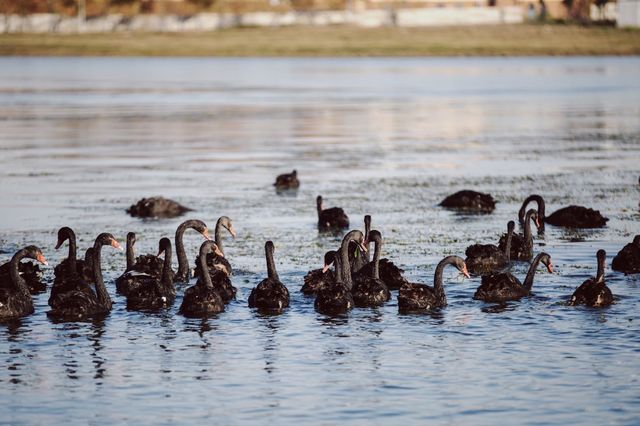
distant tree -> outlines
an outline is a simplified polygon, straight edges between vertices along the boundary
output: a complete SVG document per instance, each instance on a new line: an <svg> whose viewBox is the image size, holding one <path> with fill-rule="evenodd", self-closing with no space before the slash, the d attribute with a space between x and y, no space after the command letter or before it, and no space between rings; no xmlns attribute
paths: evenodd
<svg viewBox="0 0 640 426"><path fill-rule="evenodd" d="M202 8L207 8L211 7L214 3L214 0L188 0L189 2L190 3L191 3Z"/></svg>

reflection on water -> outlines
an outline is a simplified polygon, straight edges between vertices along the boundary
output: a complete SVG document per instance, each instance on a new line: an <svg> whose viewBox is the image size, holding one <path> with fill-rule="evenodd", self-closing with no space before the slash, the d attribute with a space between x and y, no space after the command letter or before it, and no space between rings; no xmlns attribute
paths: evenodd
<svg viewBox="0 0 640 426"><path fill-rule="evenodd" d="M34 297L35 315L0 325L0 415L5 423L149 422L149 414L173 423L242 422L364 423L375 417L385 423L513 423L514 415L533 423L584 423L636 423L640 332L635 314L640 309L639 278L607 271L607 280L617 302L605 310L566 307L564 303L576 287L595 272L595 251L606 249L608 262L639 230L640 62L637 58L353 59L232 59L0 58L0 263L25 244L38 244L54 266L67 254L53 249L59 226L73 226L83 252L101 230L111 232L123 242L127 231L137 231L139 253L155 252L159 237L172 236L182 219L140 220L128 217L123 210L142 196L162 195L180 200L212 227L221 214L233 218L238 237L225 243L239 295L223 313L201 321L176 315L185 286L180 286L174 307L158 313L130 312L112 284L125 267L125 254L107 250L103 255L104 278L115 302L113 312L98 321L60 323L46 319L48 293ZM343 207L356 227L368 212L385 238L383 254L405 270L410 281L432 284L436 262L448 254L462 254L471 243L496 243L525 195L544 194L549 213L572 203L594 207L610 218L606 229L569 231L549 226L535 239L535 249L550 252L556 273L536 275L532 297L498 306L471 300L479 279L462 279L455 270L444 272L448 307L427 315L399 315L396 297L378 310L355 309L344 317L331 318L315 313L312 300L299 293L306 271L320 267L323 253L339 244L342 235L317 233L315 198L320 193L329 205ZM265 275L263 241L274 240L278 273L291 294L291 307L281 316L263 316L247 308L248 293ZM492 215L459 215L436 206L446 195L467 187L491 193L499 203ZM276 175L297 169L302 186L295 193L277 194L272 184ZM187 258L194 259L202 238L186 233ZM516 262L511 273L523 278L529 264Z"/></svg>

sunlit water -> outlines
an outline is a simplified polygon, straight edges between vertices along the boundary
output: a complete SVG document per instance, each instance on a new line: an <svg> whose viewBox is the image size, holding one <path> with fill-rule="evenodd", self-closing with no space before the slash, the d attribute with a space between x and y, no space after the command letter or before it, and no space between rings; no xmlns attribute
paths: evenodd
<svg viewBox="0 0 640 426"><path fill-rule="evenodd" d="M18 247L36 243L55 266L67 253L53 250L59 226L73 226L83 251L100 231L110 231L122 241L127 231L137 232L139 253L155 252L160 236L172 236L181 219L143 221L129 217L124 210L142 196L165 195L196 209L191 215L213 225L220 214L232 217L239 237L226 240L226 253L234 267L238 297L222 315L201 322L177 316L180 296L171 310L157 315L127 311L112 282L124 269L124 254L104 248L104 275L116 305L104 322L55 324L46 319L48 294L36 296L36 314L0 327L0 419L13 423L109 423L113 422L276 423L531 423L637 423L640 405L640 278L607 271L607 281L618 302L607 309L568 308L563 303L576 286L595 272L595 251L606 248L609 259L639 231L640 117L640 58L424 59L151 59L1 58L0 63L0 260L5 262ZM299 295L303 275L310 269L320 267L324 251L336 247L340 238L316 232L315 196L322 193L328 206L343 206L356 228L368 212L385 238L384 253L404 268L410 280L431 283L435 264L445 255L461 253L472 242L495 242L526 194L543 193L549 213L570 203L594 207L610 218L607 228L593 231L567 231L549 226L534 248L550 252L557 271L537 274L533 297L499 308L471 299L479 279L462 280L453 268L444 274L449 306L430 316L398 315L396 297L381 309L355 309L346 318L330 319L313 311L313 300ZM275 242L278 271L292 294L291 308L279 317L262 317L246 308L250 289L266 275L263 245L268 238ZM491 192L500 204L490 216L460 216L436 207L446 194L465 188ZM271 185L276 175L297 168L302 184L297 196L277 196ZM187 232L188 257L193 260L202 238ZM526 263L513 265L515 275L524 276Z"/></svg>

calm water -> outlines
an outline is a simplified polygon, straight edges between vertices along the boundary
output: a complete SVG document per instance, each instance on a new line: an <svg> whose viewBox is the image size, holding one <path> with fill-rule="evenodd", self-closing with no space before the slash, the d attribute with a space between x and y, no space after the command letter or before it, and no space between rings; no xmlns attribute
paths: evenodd
<svg viewBox="0 0 640 426"><path fill-rule="evenodd" d="M220 316L203 321L178 317L179 297L173 309L157 315L128 312L112 281L124 270L124 253L104 249L104 277L116 303L110 316L100 322L54 324L46 318L48 294L36 296L36 314L0 327L0 419L13 423L207 422L212 423L423 423L637 424L640 406L640 277L608 272L607 279L618 303L604 310L565 307L562 303L583 280L595 273L595 250L606 248L609 261L640 229L640 58L410 59L155 59L0 58L0 261L5 262L18 247L35 242L55 266L67 253L53 250L59 226L73 226L83 251L101 231L113 232L122 242L127 231L137 231L139 252L155 252L160 236L172 236L181 219L144 221L128 217L123 210L140 197L161 194L183 202L212 227L220 214L232 217L239 236L224 247L234 268L238 299ZM470 299L480 281L462 279L453 268L444 274L450 306L430 316L398 316L395 298L380 310L356 309L345 318L331 319L315 313L312 300L298 294L305 272L320 266L323 252L336 246L339 238L317 234L314 196L323 194L327 204L343 206L356 228L368 212L386 240L384 251L415 281L431 283L435 264L446 254L461 254L471 242L495 242L527 194L544 193L548 213L571 203L595 207L611 219L606 229L580 232L549 227L535 247L550 252L557 270L552 274L540 272L534 284L535 296L500 308ZM275 240L277 267L292 296L291 308L279 317L261 317L246 307L250 289L266 276L263 244L269 238ZM500 203L491 216L461 216L439 209L436 205L445 195L465 187L490 192ZM303 185L295 198L276 196L271 185L276 174L297 169ZM201 238L187 233L188 258L194 259ZM513 273L523 277L528 265L516 264Z"/></svg>

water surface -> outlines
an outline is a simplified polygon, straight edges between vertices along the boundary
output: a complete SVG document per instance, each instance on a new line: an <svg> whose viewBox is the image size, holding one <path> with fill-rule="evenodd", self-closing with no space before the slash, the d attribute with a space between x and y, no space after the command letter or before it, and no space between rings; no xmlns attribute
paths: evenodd
<svg viewBox="0 0 640 426"><path fill-rule="evenodd" d="M137 232L139 252L155 252L159 237L172 235L182 219L138 220L123 211L142 196L165 195L196 209L191 215L213 226L220 215L233 217L239 238L226 241L225 250L234 268L238 297L221 316L202 321L177 316L182 288L174 308L159 314L128 313L124 299L116 295L113 280L124 270L124 255L106 248L103 255L104 276L116 304L104 321L56 324L46 318L48 294L36 296L36 314L0 327L0 415L9 423L211 422L228 424L265 422L321 424L350 423L595 423L634 424L640 407L640 278L607 271L607 280L618 302L603 310L564 307L563 302L582 281L595 273L595 251L604 247L610 260L639 231L640 97L640 58L346 59L0 58L0 261L5 262L21 245L38 244L54 266L67 254L53 249L58 227L73 226L83 251L101 231L111 232L123 242L127 230ZM569 231L549 226L534 248L550 252L557 271L536 276L534 297L499 307L471 300L479 279L464 280L452 269L444 274L450 306L430 316L398 315L396 298L378 310L356 309L344 318L330 319L313 311L313 301L298 294L305 272L321 265L323 252L336 246L340 237L317 234L315 196L322 193L328 205L344 207L356 228L367 213L385 238L384 252L405 270L410 280L431 283L436 262L446 255L459 254L472 242L494 242L530 192L544 194L548 213L568 204L588 205L611 219L602 230ZM266 274L263 245L268 238L275 242L277 269L292 295L291 308L279 317L261 317L246 307L249 292ZM436 207L447 194L465 188L489 192L500 202L490 216L462 216ZM277 196L271 185L276 175L297 168L302 184L296 196ZM188 233L185 239L192 260L201 239ZM512 271L523 277L528 265L520 263Z"/></svg>

